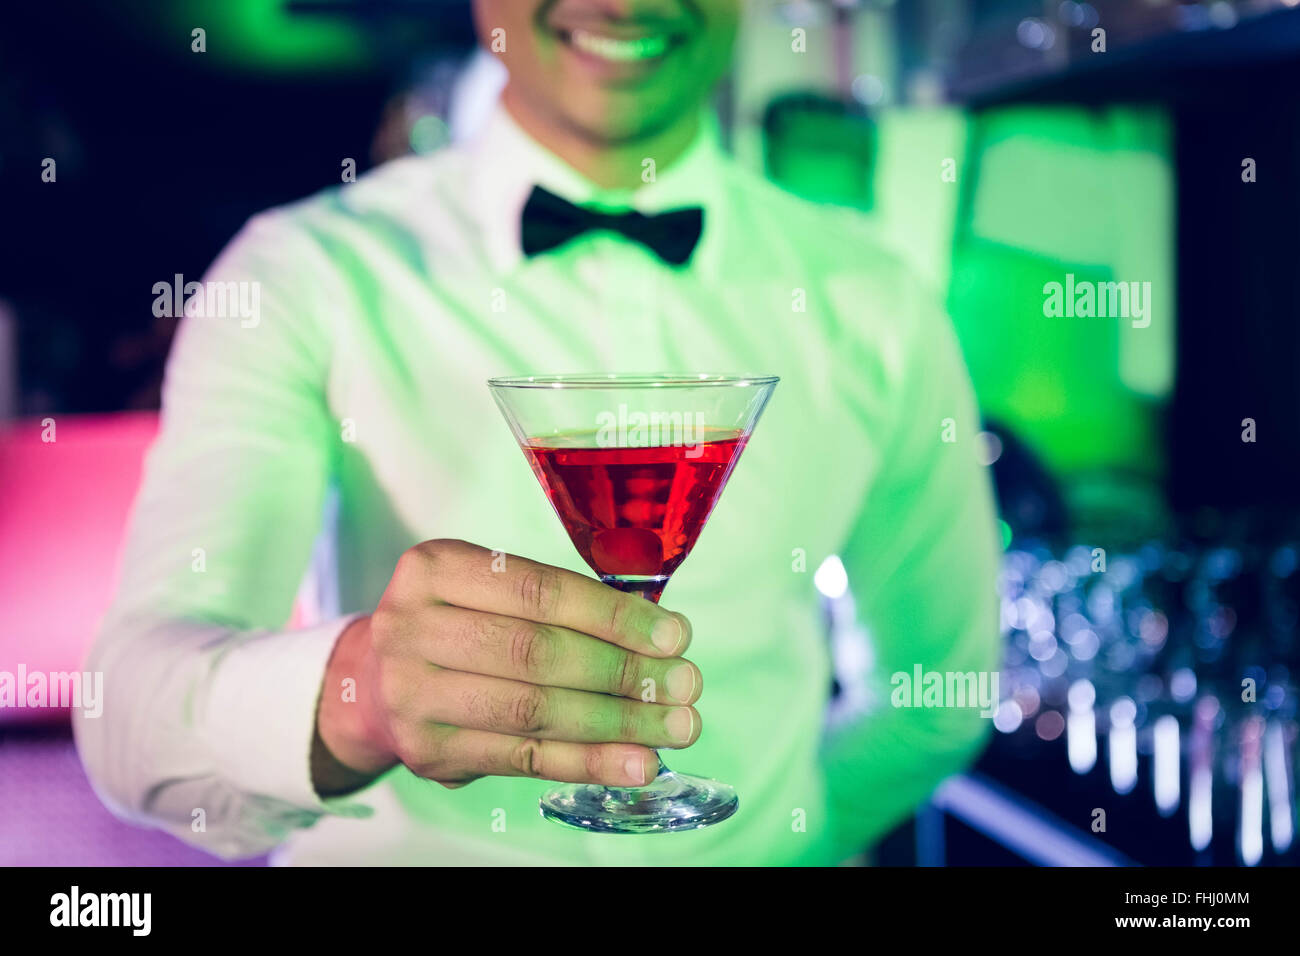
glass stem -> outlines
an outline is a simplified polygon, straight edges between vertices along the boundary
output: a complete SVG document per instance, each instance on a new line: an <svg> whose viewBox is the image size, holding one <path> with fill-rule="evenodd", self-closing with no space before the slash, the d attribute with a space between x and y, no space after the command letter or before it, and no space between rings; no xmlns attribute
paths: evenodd
<svg viewBox="0 0 1300 956"><path fill-rule="evenodd" d="M658 604L669 579L668 575L643 576L633 575L601 575L602 582L623 592L637 594L653 603ZM660 752L656 748L655 753L658 763L658 768L655 780L671 772L664 762ZM647 781L647 785L655 781Z"/></svg>

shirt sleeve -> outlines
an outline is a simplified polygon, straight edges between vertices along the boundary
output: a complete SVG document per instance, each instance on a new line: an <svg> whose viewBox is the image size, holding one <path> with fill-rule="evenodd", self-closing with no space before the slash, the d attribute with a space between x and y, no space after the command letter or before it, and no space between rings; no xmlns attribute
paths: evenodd
<svg viewBox="0 0 1300 956"><path fill-rule="evenodd" d="M321 683L334 644L349 618L298 631L285 628L319 529L337 434L323 397L330 351L309 273L312 251L309 240L275 212L252 219L215 262L200 287L186 289L186 312L166 367L161 434L147 457L144 478L129 524L118 591L89 654L86 669L104 674L104 705L98 718L73 712L77 745L92 785L108 807L125 819L159 827L222 857L256 856L325 814L366 815L367 808L345 799L321 800L312 788L309 760Z"/></svg>
<svg viewBox="0 0 1300 956"><path fill-rule="evenodd" d="M897 707L893 675L940 672L982 675L992 689L1001 654L995 589L1000 556L989 473L976 454L979 419L969 377L947 316L923 294L899 353L900 372L888 405L898 413L891 437L884 442L879 467L842 556L871 646L872 665L868 677L871 711L829 737L824 755L835 827L848 852L859 851L887 831L925 798L943 778L961 769L977 752L991 723L978 706Z"/></svg>

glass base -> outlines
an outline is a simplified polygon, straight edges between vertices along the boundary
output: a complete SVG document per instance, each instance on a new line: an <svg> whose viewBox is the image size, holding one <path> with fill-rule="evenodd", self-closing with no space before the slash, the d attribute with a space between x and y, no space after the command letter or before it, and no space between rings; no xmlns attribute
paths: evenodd
<svg viewBox="0 0 1300 956"><path fill-rule="evenodd" d="M595 832L618 833L652 833L695 829L716 824L732 816L738 808L738 797L731 786L706 778L674 772L661 765L660 774L646 787L625 789L585 784L561 784L547 791L540 801L541 815L547 819L574 828Z"/></svg>

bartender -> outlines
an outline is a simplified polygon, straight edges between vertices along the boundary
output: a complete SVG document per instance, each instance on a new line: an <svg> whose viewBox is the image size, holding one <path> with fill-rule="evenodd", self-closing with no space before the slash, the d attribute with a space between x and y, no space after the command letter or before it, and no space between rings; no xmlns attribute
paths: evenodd
<svg viewBox="0 0 1300 956"><path fill-rule="evenodd" d="M394 160L345 185L254 217L213 263L206 281L257 284L257 320L191 315L183 321L167 366L162 425L132 517L120 588L87 664L106 675L102 718L75 717L78 746L97 793L120 816L162 828L223 858L264 854L296 864L834 864L854 856L975 755L989 723L972 702L893 707L891 674L986 673L999 666L994 579L997 550L988 477L976 456L977 410L952 330L930 293L847 212L805 203L741 169L724 154L706 100L730 62L741 0L475 0L478 37L510 74L495 111L470 140L432 155ZM727 490L660 608L585 575L484 386L490 375L660 370L776 373L782 380ZM630 839L564 829L538 817L541 779L634 787L654 778L655 748L667 748L672 768L727 780L742 796L739 813L716 827ZM831 735L824 730L832 667L810 574L828 555L841 555L871 640L871 707ZM296 598L313 614L305 626L287 627ZM643 701L645 678L662 690Z"/></svg>

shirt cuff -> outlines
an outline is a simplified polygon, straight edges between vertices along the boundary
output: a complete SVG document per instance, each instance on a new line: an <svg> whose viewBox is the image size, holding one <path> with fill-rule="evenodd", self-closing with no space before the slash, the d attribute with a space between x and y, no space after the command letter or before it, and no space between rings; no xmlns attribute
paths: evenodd
<svg viewBox="0 0 1300 956"><path fill-rule="evenodd" d="M331 654L342 631L360 615L353 615L311 628L259 634L240 641L224 653L217 664L203 716L204 735L217 775L243 791L269 797L315 813L357 817L370 816L372 808L354 802L354 796L321 798L314 789L311 777L310 756L322 683Z"/></svg>

